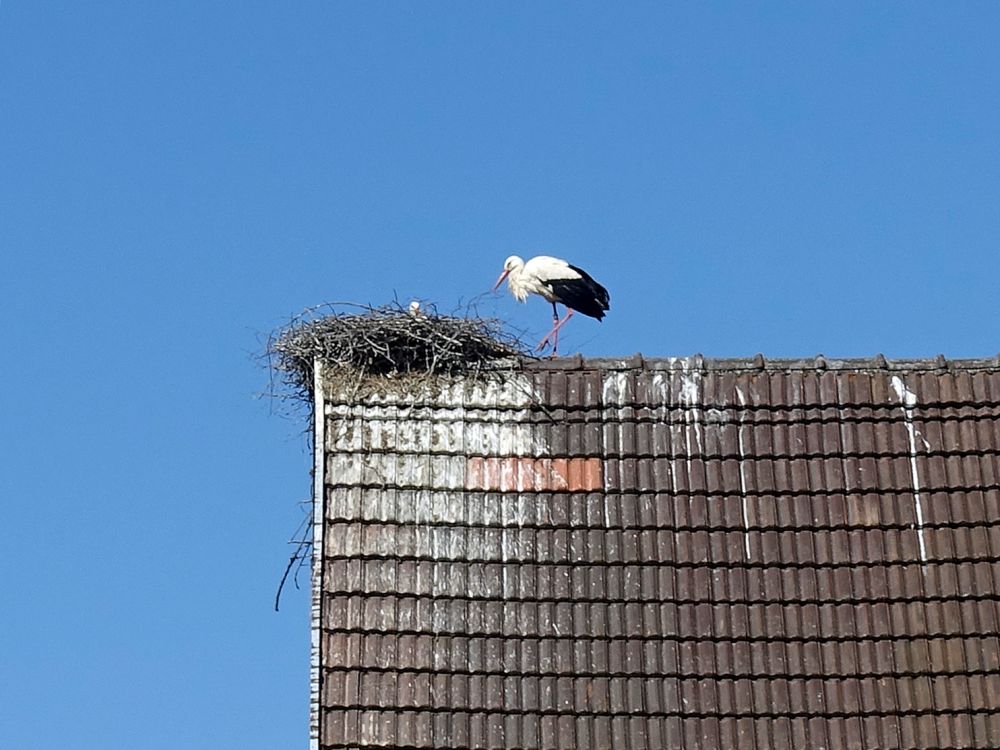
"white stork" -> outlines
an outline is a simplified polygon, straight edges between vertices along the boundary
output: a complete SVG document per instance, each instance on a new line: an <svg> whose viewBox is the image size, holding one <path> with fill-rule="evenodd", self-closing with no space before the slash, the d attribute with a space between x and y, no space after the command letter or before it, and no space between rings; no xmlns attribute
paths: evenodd
<svg viewBox="0 0 1000 750"><path fill-rule="evenodd" d="M511 256L506 259L503 270L492 289L496 290L506 278L510 291L518 301L524 302L529 294L537 294L553 304L553 328L538 345L536 351L542 351L551 339L553 357L557 351L559 329L577 312L601 320L609 308L609 295L607 290L584 271L559 258L547 256L536 256L525 262L520 256ZM567 309L567 315L560 321L556 303L562 303Z"/></svg>

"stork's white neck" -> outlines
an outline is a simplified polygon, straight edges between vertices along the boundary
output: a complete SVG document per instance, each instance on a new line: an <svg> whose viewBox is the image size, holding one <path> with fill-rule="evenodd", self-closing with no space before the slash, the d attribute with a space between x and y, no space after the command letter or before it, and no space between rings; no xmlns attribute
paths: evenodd
<svg viewBox="0 0 1000 750"><path fill-rule="evenodd" d="M518 301L522 302L526 301L528 294L534 290L525 273L523 264L513 267L508 276L508 286L512 294Z"/></svg>
<svg viewBox="0 0 1000 750"><path fill-rule="evenodd" d="M526 262L517 256L512 256L505 262L505 267L510 269L508 277L508 286L513 296L519 301L524 302L529 294L536 294L551 302L556 301L551 288L546 282L551 279L573 278L575 273L571 271L565 261L547 256L537 256Z"/></svg>

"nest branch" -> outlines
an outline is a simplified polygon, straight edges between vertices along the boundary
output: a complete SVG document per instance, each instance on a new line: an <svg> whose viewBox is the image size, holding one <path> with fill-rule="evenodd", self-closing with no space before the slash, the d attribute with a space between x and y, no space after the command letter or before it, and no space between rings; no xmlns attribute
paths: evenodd
<svg viewBox="0 0 1000 750"><path fill-rule="evenodd" d="M328 380L354 394L367 386L385 387L387 383L416 378L423 381L455 376L482 377L499 360L531 355L519 336L506 330L498 319L480 317L475 313L463 317L438 314L433 307L413 313L397 303L376 307L348 303L333 303L310 309L273 334L268 341L267 355L270 365L296 396L305 400L312 399L314 361L321 361L327 370Z"/></svg>

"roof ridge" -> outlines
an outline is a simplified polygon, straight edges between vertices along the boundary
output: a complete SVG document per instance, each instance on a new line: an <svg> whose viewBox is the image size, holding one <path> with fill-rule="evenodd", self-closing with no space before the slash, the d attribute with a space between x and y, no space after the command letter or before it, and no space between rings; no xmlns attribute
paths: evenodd
<svg viewBox="0 0 1000 750"><path fill-rule="evenodd" d="M866 370L911 371L974 370L1000 370L1000 354L987 358L946 358L942 353L932 358L910 358L890 359L880 353L872 357L858 358L829 358L820 353L814 357L794 358L766 358L761 352L751 357L722 358L706 357L700 353L677 357L648 357L638 353L630 356L585 358L581 355L548 359L520 358L520 364L526 370L579 370L600 369L605 370L752 371L799 370L833 370L837 371Z"/></svg>

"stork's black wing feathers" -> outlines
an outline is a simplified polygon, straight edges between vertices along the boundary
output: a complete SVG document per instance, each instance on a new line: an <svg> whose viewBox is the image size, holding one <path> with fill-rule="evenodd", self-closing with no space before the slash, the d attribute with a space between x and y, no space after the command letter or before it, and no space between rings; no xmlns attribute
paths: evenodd
<svg viewBox="0 0 1000 750"><path fill-rule="evenodd" d="M605 313L609 308L609 293L603 286L592 278L588 273L577 267L569 265L569 268L576 272L580 278L546 280L546 284L562 304L576 311L599 320L603 319Z"/></svg>

